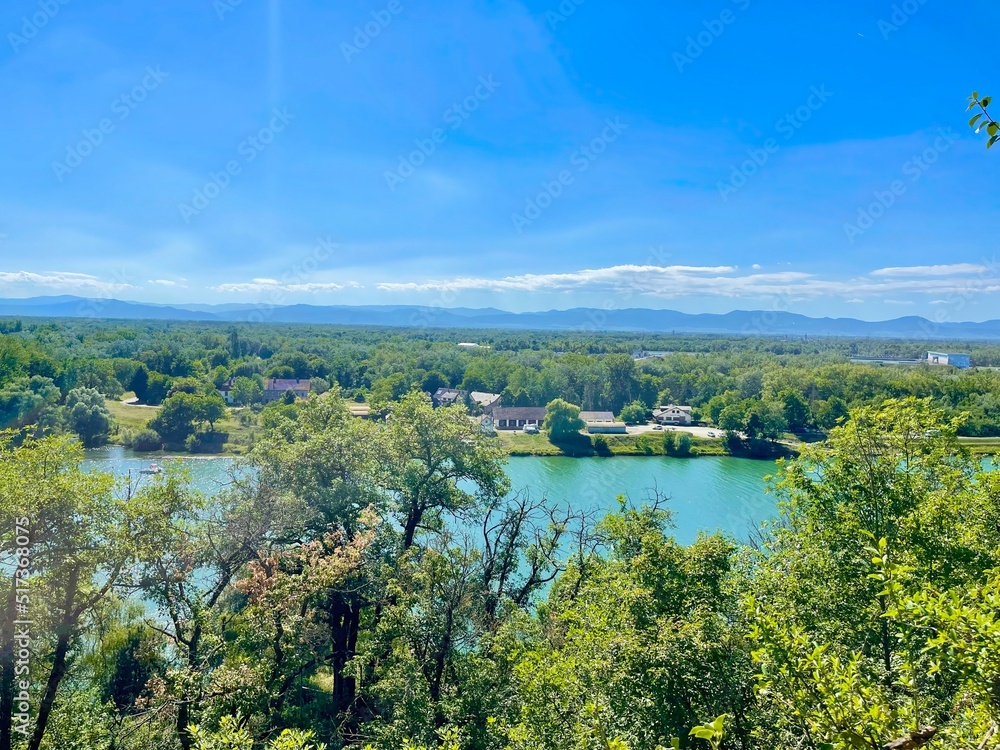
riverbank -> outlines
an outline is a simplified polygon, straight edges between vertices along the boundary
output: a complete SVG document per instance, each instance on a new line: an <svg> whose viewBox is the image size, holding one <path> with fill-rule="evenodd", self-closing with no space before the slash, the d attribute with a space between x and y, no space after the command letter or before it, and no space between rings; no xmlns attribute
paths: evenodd
<svg viewBox="0 0 1000 750"><path fill-rule="evenodd" d="M626 456L633 457L670 455L664 451L663 433L655 432L621 435L601 435L607 445L598 450L589 439L558 445L551 442L547 435L500 431L497 435L512 457L603 457ZM729 455L721 438L715 439L692 437L691 457L706 456L725 456Z"/></svg>

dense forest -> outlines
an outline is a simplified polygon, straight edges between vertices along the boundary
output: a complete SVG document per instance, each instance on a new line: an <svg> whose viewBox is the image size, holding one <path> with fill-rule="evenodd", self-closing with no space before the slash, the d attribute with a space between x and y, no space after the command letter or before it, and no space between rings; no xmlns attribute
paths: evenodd
<svg viewBox="0 0 1000 750"><path fill-rule="evenodd" d="M510 494L502 450L467 418L463 407L436 409L418 392L392 403L388 420L359 420L335 388L278 415L220 493L201 497L176 470L135 483L80 468L83 447L70 436L5 437L0 445L0 535L5 588L0 616L0 748L104 750L277 750L443 748L450 750L655 750L662 747L855 749L891 747L994 748L1000 744L1000 482L955 441L961 424L927 400L905 399L857 409L820 444L778 468L772 487L782 500L780 517L761 528L748 545L720 535L703 535L688 547L672 539L669 497L626 498L604 519L550 504L542 494Z"/></svg>
<svg viewBox="0 0 1000 750"><path fill-rule="evenodd" d="M112 440L140 450L221 450L224 444L244 450L273 419L261 405L264 378L311 379L317 393L336 385L345 397L383 409L413 391L432 392L443 386L502 394L505 406L543 406L558 398L587 410L609 410L631 421L644 421L651 409L666 402L693 406L696 419L726 430L775 439L784 433L830 430L851 408L909 396L929 398L950 416L967 415L959 431L964 436L1000 436L1000 372L988 368L1000 365L1000 345L936 342L934 348L972 352L973 370L923 366L874 366L849 363L849 357L924 357L927 342L759 337L686 336L580 332L429 331L272 325L239 326L205 323L16 320L4 322L0 336L0 427L25 428L35 437L71 431L91 447ZM119 399L134 394L140 404L163 407L154 420L151 412L142 424L122 423L102 403ZM239 413L227 409L216 389L231 381ZM638 359L634 354L646 351L663 355ZM459 347L458 342L475 342L477 347Z"/></svg>

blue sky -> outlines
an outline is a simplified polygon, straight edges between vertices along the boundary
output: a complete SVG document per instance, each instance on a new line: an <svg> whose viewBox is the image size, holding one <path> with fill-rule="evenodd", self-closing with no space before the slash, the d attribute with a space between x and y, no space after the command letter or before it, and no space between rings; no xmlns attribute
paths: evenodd
<svg viewBox="0 0 1000 750"><path fill-rule="evenodd" d="M1000 82L983 59L984 44L1000 26L1000 6L987 0L809 3L787 0L700 0L672 3L583 0L512 2L380 0L155 0L129 4L91 0L7 0L0 11L0 82L7 104L0 150L0 297L76 294L169 303L418 304L532 310L581 306L670 308L693 312L763 309L874 319L919 314L943 321L1000 318L1000 261L995 236L1000 158L966 127L965 99L973 89L1000 92Z"/></svg>

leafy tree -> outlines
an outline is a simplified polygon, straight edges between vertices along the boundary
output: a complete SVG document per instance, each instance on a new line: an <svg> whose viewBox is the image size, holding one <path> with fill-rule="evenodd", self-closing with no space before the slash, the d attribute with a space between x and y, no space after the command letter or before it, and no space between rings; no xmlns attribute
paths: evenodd
<svg viewBox="0 0 1000 750"><path fill-rule="evenodd" d="M63 408L63 419L66 426L80 437L86 447L91 447L105 443L110 433L112 416L106 405L104 397L99 391L88 388L77 388L70 391L66 398L66 402Z"/></svg>
<svg viewBox="0 0 1000 750"><path fill-rule="evenodd" d="M205 395L199 397L197 405L197 418L201 421L209 423L210 430L214 432L216 422L224 418L226 414L226 407L225 402L219 393L212 392L212 393Z"/></svg>
<svg viewBox="0 0 1000 750"><path fill-rule="evenodd" d="M51 379L35 375L30 378L18 378L0 388L0 429L19 429L31 427L30 433L37 437L48 435L58 431L60 424L60 415L58 404L61 394Z"/></svg>
<svg viewBox="0 0 1000 750"><path fill-rule="evenodd" d="M202 419L202 402L200 398L186 393L178 393L165 399L160 411L149 423L149 427L154 430L167 442L181 443L196 431L196 423Z"/></svg>
<svg viewBox="0 0 1000 750"><path fill-rule="evenodd" d="M847 418L849 414L849 410L844 400L834 395L828 400L820 404L817 413L817 421L822 428L829 430L834 428L843 420Z"/></svg>
<svg viewBox="0 0 1000 750"><path fill-rule="evenodd" d="M622 408L618 418L629 424L644 424L652 417L650 409L640 401L633 401Z"/></svg>
<svg viewBox="0 0 1000 750"><path fill-rule="evenodd" d="M129 390L133 391L140 402L146 403L148 394L150 373L145 364L139 364L135 369L128 386Z"/></svg>
<svg viewBox="0 0 1000 750"><path fill-rule="evenodd" d="M749 652L738 626L738 600L728 592L726 583L732 565L733 547L721 537L703 537L686 549L668 536L670 516L656 500L639 510L626 505L598 526L610 554L582 559L588 566L568 571L566 579L555 584L515 668L520 705L508 729L512 748L560 750L571 747L653 748L670 746L672 737L681 737L686 744L688 731L703 717L731 711L742 718L732 730L737 746L749 738L747 714L752 698L744 689L752 673Z"/></svg>
<svg viewBox="0 0 1000 750"><path fill-rule="evenodd" d="M801 458L786 467L777 488L786 501L783 524L775 526L761 559L750 603L761 679L759 685L767 745L779 745L805 732L814 746L830 743L842 747L878 746L927 724L952 726L963 740L951 746L979 745L982 731L956 696L965 693L962 680L944 673L944 664L959 670L962 653L976 638L938 627L921 627L918 615L925 602L947 602L953 617L964 601L974 601L1000 560L998 548L989 529L1000 517L995 501L996 481L955 443L960 419L949 419L926 401L909 399L856 410L846 425L833 429L828 446L807 448ZM929 594L906 598L921 588ZM981 703L978 711L995 711ZM982 679L988 671L967 678Z"/></svg>
<svg viewBox="0 0 1000 750"><path fill-rule="evenodd" d="M15 447L8 432L0 446L0 549L15 551L28 548L5 561L8 571L30 563L30 580L37 585L30 586L30 599L38 637L45 638L44 647L35 649L30 673L37 714L27 740L27 750L39 750L46 737L57 699L91 622L102 611L116 587L129 588L144 558L160 556L170 516L187 500L174 476L139 491L117 487L111 475L82 471L83 447L65 437L50 437ZM14 703L20 679L15 673L16 596L23 593L15 583L22 577L15 574L6 581L2 599L7 603L0 614L0 747L12 747Z"/></svg>
<svg viewBox="0 0 1000 750"><path fill-rule="evenodd" d="M787 423L789 429L793 432L802 432L807 428L810 422L810 414L809 405L801 395L794 391L787 390L779 394L779 398L782 403L784 418Z"/></svg>
<svg viewBox="0 0 1000 750"><path fill-rule="evenodd" d="M149 405L159 405L167 398L171 385L171 379L167 376L158 372L150 372L148 376L148 380L145 391L145 395L140 400Z"/></svg>
<svg viewBox="0 0 1000 750"><path fill-rule="evenodd" d="M236 377L233 383L231 391L231 395L235 403L239 405L244 406L262 402L264 397L264 391L261 383L257 378L241 377Z"/></svg>
<svg viewBox="0 0 1000 750"><path fill-rule="evenodd" d="M543 425L544 429L548 431L550 438L553 442L563 441L578 434L586 425L580 417L580 407L561 399L555 399L546 406L546 414Z"/></svg>

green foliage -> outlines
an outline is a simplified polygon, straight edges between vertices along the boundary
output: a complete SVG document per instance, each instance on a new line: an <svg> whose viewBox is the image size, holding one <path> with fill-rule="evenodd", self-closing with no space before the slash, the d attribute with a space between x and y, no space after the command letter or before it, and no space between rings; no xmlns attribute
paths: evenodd
<svg viewBox="0 0 1000 750"><path fill-rule="evenodd" d="M148 452L157 451L162 448L162 438L154 429L145 429L135 434L125 443L127 447L137 452Z"/></svg>
<svg viewBox="0 0 1000 750"><path fill-rule="evenodd" d="M93 447L107 442L111 427L111 415L106 405L104 395L95 389L82 387L71 390L67 396L63 410L63 420L67 428L78 435L86 447Z"/></svg>
<svg viewBox="0 0 1000 750"><path fill-rule="evenodd" d="M180 391L168 397L157 415L149 422L149 428L156 431L165 442L182 443L195 434L199 424L208 423L213 430L214 424L225 416L225 403L217 393L197 395Z"/></svg>
<svg viewBox="0 0 1000 750"><path fill-rule="evenodd" d="M564 441L578 434L586 425L580 417L580 407L560 399L555 399L547 405L543 428L547 431L552 442Z"/></svg>
<svg viewBox="0 0 1000 750"><path fill-rule="evenodd" d="M633 401L622 408L618 418L628 424L644 424L650 420L652 416L652 410L640 401Z"/></svg>
<svg viewBox="0 0 1000 750"><path fill-rule="evenodd" d="M990 115L988 109L993 99L988 96L979 97L978 92L973 92L969 99L968 111L979 110L969 121L969 125L977 134L985 128L987 137L986 148L991 148L1000 138L1000 125Z"/></svg>
<svg viewBox="0 0 1000 750"><path fill-rule="evenodd" d="M51 379L33 375L31 378L18 378L8 383L0 389L0 429L13 429L30 428L30 433L36 437L53 434L60 426L60 412L58 405L61 394Z"/></svg>
<svg viewBox="0 0 1000 750"><path fill-rule="evenodd" d="M218 731L214 732L207 731L198 726L191 727L190 733L195 742L195 750L255 750L254 737L233 717L223 717ZM266 745L266 750L325 750L326 745L314 743L314 733L286 729Z"/></svg>

